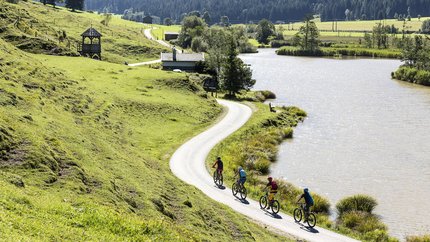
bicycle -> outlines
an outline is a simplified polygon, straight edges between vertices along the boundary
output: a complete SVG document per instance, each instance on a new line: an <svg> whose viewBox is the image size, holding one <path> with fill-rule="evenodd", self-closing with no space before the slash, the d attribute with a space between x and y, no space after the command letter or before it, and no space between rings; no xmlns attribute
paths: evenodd
<svg viewBox="0 0 430 242"><path fill-rule="evenodd" d="M294 215L294 219L296 222L300 222L304 215L304 223L307 223L310 228L311 228L315 227L317 222L315 213L311 212L306 212L305 209L305 203L298 203L299 207L295 209L293 215Z"/></svg>
<svg viewBox="0 0 430 242"><path fill-rule="evenodd" d="M219 173L218 170L215 170L213 174L213 179L215 184L219 187L223 185L223 177L222 173Z"/></svg>
<svg viewBox="0 0 430 242"><path fill-rule="evenodd" d="M232 186L232 192L234 196L236 196L238 192L239 193L242 200L246 199L247 195L247 190L244 186L244 185L238 182L234 182Z"/></svg>
<svg viewBox="0 0 430 242"><path fill-rule="evenodd" d="M271 209L274 215L278 213L280 209L280 205L278 201L275 199L273 199L271 206L269 203L269 193L270 192L266 191L265 195L261 196L259 202L261 210L262 209L266 209L269 205Z"/></svg>

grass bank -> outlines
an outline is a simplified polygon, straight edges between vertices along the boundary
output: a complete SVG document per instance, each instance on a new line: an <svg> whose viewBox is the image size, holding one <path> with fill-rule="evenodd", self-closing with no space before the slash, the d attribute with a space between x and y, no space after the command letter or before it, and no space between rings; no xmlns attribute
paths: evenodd
<svg viewBox="0 0 430 242"><path fill-rule="evenodd" d="M275 51L279 55L302 56L332 57L340 57L344 56L361 57L389 58L398 59L401 55L401 51L394 49L374 49L359 47L321 47L320 50L314 52L310 52L302 50L296 47L288 46L284 46Z"/></svg>
<svg viewBox="0 0 430 242"><path fill-rule="evenodd" d="M207 128L220 113L221 109L212 98L207 98L201 88L184 75L147 68L130 68L126 66L77 57L37 55L25 53L0 39L0 187L0 233L3 240L44 241L50 240L73 241L208 241L216 238L222 241L242 240L246 241L285 240L213 201L196 189L183 183L171 174L168 161L175 149L187 139Z"/></svg>
<svg viewBox="0 0 430 242"><path fill-rule="evenodd" d="M418 70L417 68L405 66L401 66L399 69L394 72L391 73L392 77L393 78L398 80L405 81L421 85L430 86L430 71L422 70Z"/></svg>

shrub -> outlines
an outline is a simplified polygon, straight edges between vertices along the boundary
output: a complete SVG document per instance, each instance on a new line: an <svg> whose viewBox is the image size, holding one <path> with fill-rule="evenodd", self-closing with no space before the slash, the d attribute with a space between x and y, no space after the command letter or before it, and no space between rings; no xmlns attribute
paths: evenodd
<svg viewBox="0 0 430 242"><path fill-rule="evenodd" d="M289 138L293 138L293 134L294 132L293 128L289 127L288 127L284 129L284 133L283 138L285 139Z"/></svg>
<svg viewBox="0 0 430 242"><path fill-rule="evenodd" d="M325 198L317 194L312 194L314 201L314 206L312 207L312 211L316 213L320 213L329 214L330 212L330 202Z"/></svg>
<svg viewBox="0 0 430 242"><path fill-rule="evenodd" d="M269 160L265 159L260 159L255 162L255 167L254 165L255 170L259 172L264 175L268 174L271 163Z"/></svg>
<svg viewBox="0 0 430 242"><path fill-rule="evenodd" d="M406 242L430 242L430 235L424 235L422 236L408 236L406 240L408 241Z"/></svg>
<svg viewBox="0 0 430 242"><path fill-rule="evenodd" d="M338 212L339 216L341 216L345 213L355 211L360 211L370 213L372 213L373 209L377 206L377 201L373 198L367 195L358 194L350 197L347 197L341 200L336 204L336 208Z"/></svg>
<svg viewBox="0 0 430 242"><path fill-rule="evenodd" d="M384 231L388 230L387 229L386 225L381 222L379 218L372 214L366 213L368 212L356 211L351 211L349 212L345 212L340 218L339 216L338 222L342 225L348 228L363 234L377 230Z"/></svg>
<svg viewBox="0 0 430 242"><path fill-rule="evenodd" d="M415 68L407 66L401 66L397 71L392 74L392 77L398 80L400 80L418 84L423 85L430 86L430 71L422 70L418 70Z"/></svg>

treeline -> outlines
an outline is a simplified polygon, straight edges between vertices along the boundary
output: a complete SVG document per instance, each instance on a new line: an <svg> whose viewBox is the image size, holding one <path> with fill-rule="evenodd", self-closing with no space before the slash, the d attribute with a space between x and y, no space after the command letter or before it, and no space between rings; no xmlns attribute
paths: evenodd
<svg viewBox="0 0 430 242"><path fill-rule="evenodd" d="M392 77L399 80L405 81L422 85L430 86L430 40L419 35L413 37L408 37L404 39L403 43L401 60L404 64L396 71L392 73Z"/></svg>
<svg viewBox="0 0 430 242"><path fill-rule="evenodd" d="M126 10L131 8L142 11L151 15L159 16L161 19L168 18L179 21L185 16L184 13L188 13L194 11L208 12L214 22L219 22L222 16L229 16L231 23L243 23L251 21L257 22L264 18L268 19L274 22L279 21L287 22L292 21L302 20L307 13L319 14L324 21L336 19L340 20L398 18L398 16L405 16L417 17L418 15L425 16L430 16L430 0L389 0L381 1L359 0L287 0L283 1L275 0L238 0L234 1L228 0L161 0L86 0L86 8L90 10L103 11L108 11L121 14Z"/></svg>

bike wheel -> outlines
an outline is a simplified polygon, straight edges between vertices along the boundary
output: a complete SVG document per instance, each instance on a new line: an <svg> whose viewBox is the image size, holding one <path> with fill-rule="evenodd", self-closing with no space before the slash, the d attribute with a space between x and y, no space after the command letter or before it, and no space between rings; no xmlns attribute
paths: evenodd
<svg viewBox="0 0 430 242"><path fill-rule="evenodd" d="M244 187L242 187L240 193L241 199L244 200L246 199L247 195L247 189Z"/></svg>
<svg viewBox="0 0 430 242"><path fill-rule="evenodd" d="M217 171L214 171L213 176L214 183L217 184L218 176L217 175Z"/></svg>
<svg viewBox="0 0 430 242"><path fill-rule="evenodd" d="M260 200L259 201L260 207L261 209L265 209L267 206L267 197L265 196L261 196Z"/></svg>
<svg viewBox="0 0 430 242"><path fill-rule="evenodd" d="M274 214L277 214L278 213L280 209L280 205L278 201L276 200L274 200L272 204L272 205L271 209Z"/></svg>
<svg viewBox="0 0 430 242"><path fill-rule="evenodd" d="M302 219L302 210L300 208L296 208L294 211L293 216L294 214L294 219L296 222L300 222Z"/></svg>
<svg viewBox="0 0 430 242"><path fill-rule="evenodd" d="M232 192L234 196L236 196L238 192L237 185L237 183L233 183L232 188Z"/></svg>
<svg viewBox="0 0 430 242"><path fill-rule="evenodd" d="M216 170L214 173L214 183L218 186L222 186L223 182L222 179L222 175L219 175L217 171Z"/></svg>
<svg viewBox="0 0 430 242"><path fill-rule="evenodd" d="M317 220L316 222L316 217L314 213L310 213L308 216L307 221L308 226L311 228L315 227Z"/></svg>
<svg viewBox="0 0 430 242"><path fill-rule="evenodd" d="M219 180L218 178L219 181L218 186L222 186L223 184L223 175L221 175L223 174L219 175Z"/></svg>

